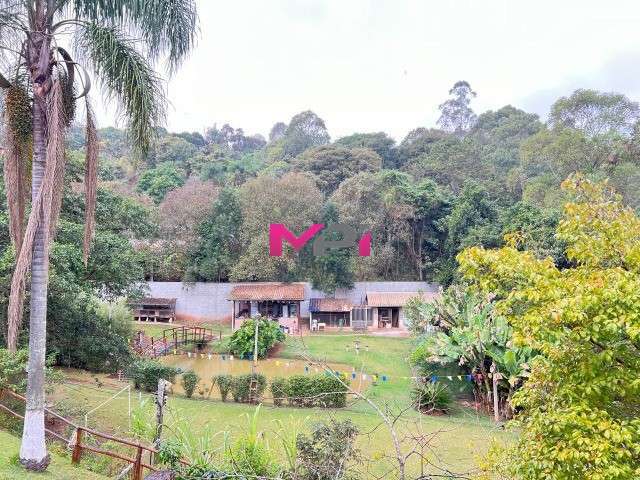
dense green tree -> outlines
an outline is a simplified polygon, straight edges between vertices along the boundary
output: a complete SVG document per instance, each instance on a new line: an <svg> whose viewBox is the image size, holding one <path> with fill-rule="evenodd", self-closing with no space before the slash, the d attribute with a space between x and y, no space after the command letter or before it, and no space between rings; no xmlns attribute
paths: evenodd
<svg viewBox="0 0 640 480"><path fill-rule="evenodd" d="M331 249L323 255L309 258L311 265L309 269L309 275L313 288L324 292L329 295L335 294L336 289L340 288L349 289L353 287L354 278L353 267L355 257L353 248L341 248L339 249ZM322 223L326 225L339 222L339 215L335 206L329 202L326 205L322 217ZM326 240L340 240L339 236L335 233ZM307 248L308 255L310 248Z"/></svg>
<svg viewBox="0 0 640 480"><path fill-rule="evenodd" d="M246 182L240 189L240 198L243 222L240 234L243 254L233 266L229 277L234 281L251 280L300 280L305 267L298 252L294 252L292 248L286 247L281 257L270 256L268 235L270 223L282 223L292 232L299 234L320 219L323 202L323 196L316 186L314 181L306 175L298 173L289 173L280 178L261 176Z"/></svg>
<svg viewBox="0 0 640 480"><path fill-rule="evenodd" d="M154 168L144 171L138 180L137 191L148 194L156 203L160 203L167 193L172 190L181 186L185 183L185 175L175 164L169 163L163 163Z"/></svg>
<svg viewBox="0 0 640 480"><path fill-rule="evenodd" d="M382 166L382 160L378 154L367 148L359 148L349 149L332 144L308 149L294 160L293 164L297 170L311 173L321 191L327 195L331 194L345 179L361 172L372 172L379 171Z"/></svg>
<svg viewBox="0 0 640 480"><path fill-rule="evenodd" d="M289 123L282 139L283 143L283 158L287 159L294 158L304 151L309 148L329 144L330 138L327 129L323 120L312 111L304 111L294 116Z"/></svg>
<svg viewBox="0 0 640 480"><path fill-rule="evenodd" d="M395 147L395 141L382 131L376 133L356 133L336 140L336 144L349 148L366 148L375 151L382 159L382 167L386 169L398 168L398 158L397 151Z"/></svg>
<svg viewBox="0 0 640 480"><path fill-rule="evenodd" d="M197 227L198 239L197 243L189 253L185 279L189 281L224 281L228 279L233 266L238 260L241 254L241 240L240 236L243 220L240 200L237 191L231 188L226 188L222 190L205 220Z"/></svg>
<svg viewBox="0 0 640 480"><path fill-rule="evenodd" d="M269 133L269 142L274 142L283 138L287 129L287 125L283 122L278 122L274 124Z"/></svg>
<svg viewBox="0 0 640 480"><path fill-rule="evenodd" d="M604 184L594 184L582 176L572 176L563 185L574 200L566 205L556 233L567 245L566 254L571 263L570 267L561 269L549 259L539 259L528 251L520 251L512 244L497 250L474 247L459 254L463 276L483 293L494 295L498 302L496 306L513 328L515 345L539 350L540 355L531 365L531 375L511 401L517 412L518 439L491 455L486 478L500 477L521 480L630 480L638 477L640 470L639 370L640 310L639 253L640 221L632 209L624 207L619 196L613 195Z"/></svg>
<svg viewBox="0 0 640 480"><path fill-rule="evenodd" d="M549 125L554 128L569 128L582 131L586 136L591 138L608 135L617 135L628 138L634 134L636 126L640 118L640 104L629 99L624 95L616 93L606 93L588 89L577 89L571 96L558 99L552 106L549 118Z"/></svg>
<svg viewBox="0 0 640 480"><path fill-rule="evenodd" d="M185 132L187 131L176 134L175 136L183 139L187 141L193 145L199 148L206 146L206 141L204 137L198 132Z"/></svg>
<svg viewBox="0 0 640 480"><path fill-rule="evenodd" d="M370 231L372 235L372 256L367 258L357 258L354 266L358 280L415 278L433 278L433 262L439 257L443 242L442 219L448 212L448 195L433 182L428 180L415 183L409 175L395 171L384 171L375 174L361 173L343 182L330 199L337 207L341 220L354 226L360 231Z"/></svg>
<svg viewBox="0 0 640 480"><path fill-rule="evenodd" d="M169 162L180 165L188 172L188 166L192 158L198 154L198 148L187 140L174 135L167 135L158 139L153 148L153 155L149 156L148 160L152 166L158 165Z"/></svg>
<svg viewBox="0 0 640 480"><path fill-rule="evenodd" d="M498 209L495 201L491 199L486 189L475 183L467 183L453 202L450 213L444 220L444 227L446 231L446 239L444 247L444 254L439 260L437 279L446 286L456 279L457 264L455 258L456 254L463 248L473 245L481 245L489 247L499 246L501 240L494 228L488 228L496 221L498 214ZM481 231L482 235L478 235Z"/></svg>
<svg viewBox="0 0 640 480"><path fill-rule="evenodd" d="M450 136L442 130L434 129L429 129L421 127L409 132L399 145L398 150L398 165L403 166L422 156L427 155L431 152L432 147L438 142Z"/></svg>

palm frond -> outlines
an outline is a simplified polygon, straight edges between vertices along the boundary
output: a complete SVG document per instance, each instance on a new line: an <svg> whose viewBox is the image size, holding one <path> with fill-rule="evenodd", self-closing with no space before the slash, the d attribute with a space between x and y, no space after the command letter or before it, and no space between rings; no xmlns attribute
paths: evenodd
<svg viewBox="0 0 640 480"><path fill-rule="evenodd" d="M59 162L64 161L64 138L66 126L65 109L63 95L63 87L60 79L55 79L49 95L47 109L47 139L46 164L43 179L30 213L21 248L19 252L11 282L11 292L9 297L7 342L9 350L15 350L17 343L17 338L22 318L25 279L30 265L33 246L37 229L42 226L47 236L51 227L52 215L52 205L56 189L56 178L59 173ZM49 239L45 237L45 257L49 254Z"/></svg>
<svg viewBox="0 0 640 480"><path fill-rule="evenodd" d="M76 16L97 24L123 28L127 28L130 34L140 37L146 43L148 56L153 61L166 54L170 70L174 71L186 57L194 45L198 31L196 7L194 0L72 0L71 4Z"/></svg>
<svg viewBox="0 0 640 480"><path fill-rule="evenodd" d="M155 135L155 128L165 120L166 100L160 79L140 52L135 49L133 40L114 27L106 27L93 23L80 25L76 42L77 56L84 56L91 65L107 96L115 98L119 102L122 113L126 118L129 133L132 144L143 154L147 154L152 139Z"/></svg>
<svg viewBox="0 0 640 480"><path fill-rule="evenodd" d="M85 171L84 181L85 193L85 217L83 247L83 260L86 268L95 226L95 212L97 189L98 153L98 136L93 113L87 99L86 104L86 148Z"/></svg>

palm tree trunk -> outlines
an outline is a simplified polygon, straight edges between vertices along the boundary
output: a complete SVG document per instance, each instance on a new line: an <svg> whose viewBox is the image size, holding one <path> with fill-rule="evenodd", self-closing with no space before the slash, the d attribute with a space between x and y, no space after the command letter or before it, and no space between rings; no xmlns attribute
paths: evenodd
<svg viewBox="0 0 640 480"><path fill-rule="evenodd" d="M29 335L29 348L26 407L20 456L20 461L27 469L40 471L46 469L50 460L45 443L44 420L45 392L46 321L47 305L48 269L49 264L46 245L48 226L41 223L36 232L33 250L32 265ZM32 198L34 202L43 179L46 160L46 135L45 131L46 119L41 102L36 99L33 105L33 141Z"/></svg>

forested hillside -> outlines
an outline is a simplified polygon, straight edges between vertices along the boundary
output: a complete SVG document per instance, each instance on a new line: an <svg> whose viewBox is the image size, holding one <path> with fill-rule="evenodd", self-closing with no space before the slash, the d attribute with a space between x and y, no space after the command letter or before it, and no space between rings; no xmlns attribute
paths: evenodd
<svg viewBox="0 0 640 480"><path fill-rule="evenodd" d="M143 263L146 277L161 280L215 281L274 280L310 280L327 292L357 280L428 280L448 284L455 278L455 255L467 245L501 246L505 233L520 232L522 246L563 263L561 246L553 235L563 198L558 184L572 172L581 171L593 179L608 178L630 205L640 207L640 156L639 105L621 94L579 90L553 103L546 124L535 115L510 106L477 114L473 109L475 93L467 82L457 82L439 107L441 115L436 126L418 126L398 143L384 132L358 133L331 140L324 120L311 111L300 112L286 123L275 122L268 138L247 134L238 126L212 126L204 134L159 132L149 156L140 159L129 147L124 129L106 128L100 130L100 208L104 209L97 228L126 234ZM346 222L373 233L372 257L361 258L346 249L315 259L306 246L299 255L287 248L283 257L268 257L268 223L283 223L298 234L314 222ZM70 159L80 170L83 146L82 128L77 126L70 138ZM81 208L69 187L65 212L67 218ZM77 178L69 178L70 188Z"/></svg>

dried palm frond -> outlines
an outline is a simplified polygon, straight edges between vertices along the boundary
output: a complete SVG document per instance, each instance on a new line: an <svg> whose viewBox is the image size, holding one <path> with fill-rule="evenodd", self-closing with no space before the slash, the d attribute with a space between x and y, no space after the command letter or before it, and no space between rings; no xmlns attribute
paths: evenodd
<svg viewBox="0 0 640 480"><path fill-rule="evenodd" d="M86 124L86 148L85 171L84 181L85 191L85 219L83 245L83 260L86 268L89 254L95 226L95 211L97 191L98 153L99 149L97 131L93 113L87 99L86 104L87 121Z"/></svg>
<svg viewBox="0 0 640 480"><path fill-rule="evenodd" d="M64 139L66 122L63 95L63 89L60 80L56 79L49 94L47 106L47 138L46 163L42 182L32 207L21 248L17 258L16 264L12 278L8 312L8 335L7 342L9 350L16 351L18 333L22 319L24 282L31 262L32 252L37 230L41 228L44 234L45 256L49 256L49 234L52 217L52 203L56 187L55 183L59 169L59 162L64 162Z"/></svg>

